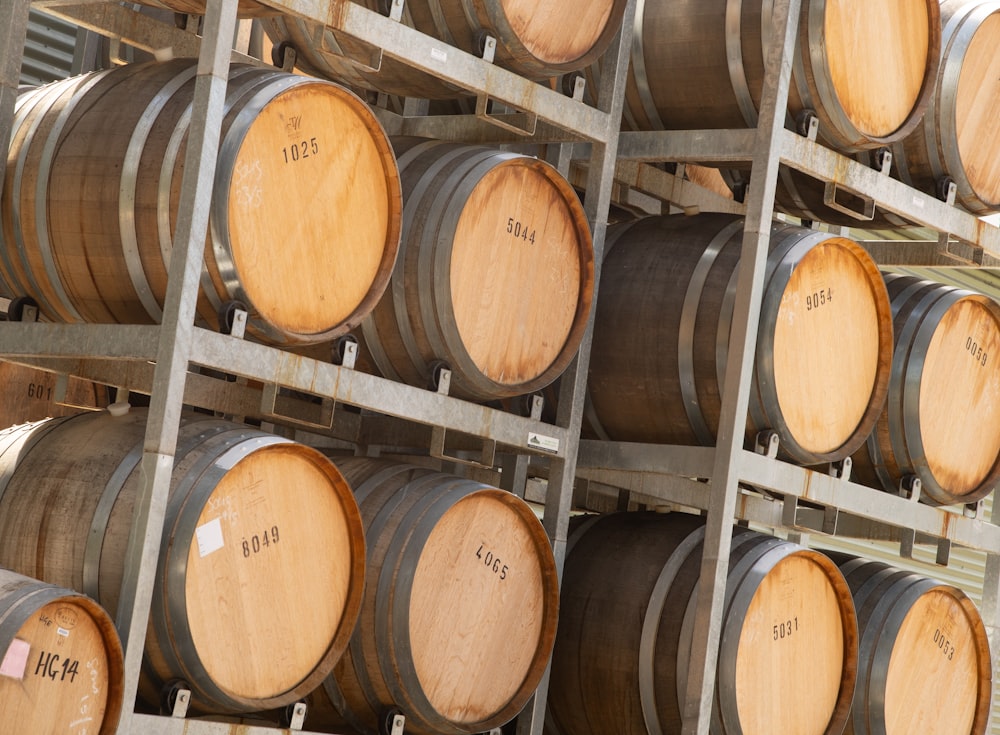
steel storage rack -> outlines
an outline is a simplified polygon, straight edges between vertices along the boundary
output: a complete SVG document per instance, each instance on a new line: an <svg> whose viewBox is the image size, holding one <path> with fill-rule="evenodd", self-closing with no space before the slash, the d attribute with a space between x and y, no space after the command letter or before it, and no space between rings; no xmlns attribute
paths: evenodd
<svg viewBox="0 0 1000 735"><path fill-rule="evenodd" d="M38 3L84 27L153 51L170 46L176 55L199 56L193 115L163 319L159 326L64 325L8 321L4 326L1 351L6 358L150 394L150 412L141 467L144 479L127 552L127 567L117 619L125 649L125 711L119 733L230 732L230 725L132 713L182 403L235 415L268 416L278 422L316 426L309 403L284 400L278 393L282 387L322 398L328 413L339 402L429 426L444 450L445 431L478 437L490 447L503 446L521 453L543 453L552 460L553 479L545 522L559 564L564 548L582 405L582 369L567 385L563 410L554 425L462 402L446 395L401 385L355 371L347 365L333 365L193 327L199 267L198 248L205 235L229 59L249 60L231 52L237 17L237 0L207 3L202 38L142 17L124 6L106 3ZM625 57L635 2L627 4L624 42L614 43L608 53L621 73L606 78L595 109L493 66L489 61L449 48L397 22L350 3L349 1L270 3L276 10L336 27L378 49L479 94L521 110L557 140L584 140L592 145L588 191L600 193L587 199L586 213L599 254L620 120ZM10 140L21 53L31 4L25 0L2 0L0 15L7 19L0 40L5 64L0 86L0 139ZM189 365L260 381L266 386L260 390L190 372ZM522 718L524 731L541 732L544 693ZM336 412L339 433L358 433L356 414ZM588 345L586 336L578 360L586 365ZM526 460L518 459L513 470L526 467Z"/></svg>
<svg viewBox="0 0 1000 735"><path fill-rule="evenodd" d="M989 253L1000 253L1000 230L829 150L805 136L785 130L783 113L797 24L801 0L774 0L783 42L770 48L763 104L757 129L619 134L624 75L636 2L629 3L620 44L611 49L616 73L604 78L598 109L590 108L451 48L444 64L430 51L441 44L344 0L264 0L266 4L289 14L325 23L423 70L525 112L507 120L521 126L527 117L537 117L534 141L574 143L562 148L561 165L568 168L569 158L587 159L587 210L599 263L611 190L615 183L669 201L677 201L676 180L641 163L751 161L756 174L747 196L743 263L739 278L720 434L715 448L671 447L579 441L584 383L590 356L590 332L563 388L556 425L546 424L379 379L362 373L192 327L198 260L195 247L207 225L206 203L236 13L236 0L210 3L200 54L196 108L176 242L163 325L157 327L4 323L0 352L9 359L152 394L143 465L147 482L130 540L129 567L118 618L126 650L126 710L120 733L231 733L228 725L131 714L181 403L189 403L235 415L270 416L279 423L313 408L307 405L281 405L278 386L322 397L332 407L341 402L428 426L443 445L445 431L467 434L520 453L503 483L523 487L527 453L550 458L544 522L561 567L575 476L708 513L708 529L701 575L711 593L700 598L684 712L684 735L707 734L729 546L728 528L738 519L799 534L856 532L884 536L888 517L906 552L916 544L934 543L943 564L952 544L989 552L984 589L984 614L995 651L1000 613L1000 528L970 510L961 515L862 487L842 478L842 466L826 472L799 468L776 459L771 445L757 453L744 450L741 429L745 417L777 171L781 163L826 181L838 181L893 211ZM38 3L94 29L155 49L171 45L190 54L198 51L198 40L184 31L142 23L120 5L68 2ZM30 3L25 0L0 0L0 16L12 19L0 32L0 51L6 61L0 83L0 140L9 140L20 56ZM524 139L471 118L442 119L383 116L389 132L510 143ZM546 679L517 727L520 734L542 732ZM264 390L188 372L189 364L259 380ZM339 436L360 432L357 415L334 412ZM553 453L531 451L526 444L532 434L549 438ZM253 735L274 731L252 728Z"/></svg>

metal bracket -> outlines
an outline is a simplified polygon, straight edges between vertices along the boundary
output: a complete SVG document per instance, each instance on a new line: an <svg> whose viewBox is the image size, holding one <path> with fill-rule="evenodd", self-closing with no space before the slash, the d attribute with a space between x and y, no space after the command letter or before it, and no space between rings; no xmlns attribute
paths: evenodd
<svg viewBox="0 0 1000 735"><path fill-rule="evenodd" d="M290 707L289 716L289 729L295 731L301 731L303 728L308 708L305 702L298 702Z"/></svg>
<svg viewBox="0 0 1000 735"><path fill-rule="evenodd" d="M755 453L766 456L772 459L776 458L779 448L780 441L777 432L769 429L758 433L755 439L755 445L754 449Z"/></svg>
<svg viewBox="0 0 1000 735"><path fill-rule="evenodd" d="M586 88L586 80L583 75L578 75L574 78L572 94L571 96L574 101L583 101Z"/></svg>
<svg viewBox="0 0 1000 735"><path fill-rule="evenodd" d="M874 200L853 189L846 187L835 181L827 181L824 187L824 204L830 208L860 221L870 221L875 217L876 205ZM889 176L891 170L893 155L889 149L881 149L874 157L874 169L884 176ZM844 192L861 202L862 207L860 211L838 200L838 192Z"/></svg>
<svg viewBox="0 0 1000 735"><path fill-rule="evenodd" d="M948 566L950 560L950 556L952 545L952 543L949 539L943 538L938 540L935 563L940 566Z"/></svg>
<svg viewBox="0 0 1000 735"><path fill-rule="evenodd" d="M358 343L354 337L347 335L339 339L334 345L333 362L343 368L354 370L358 354Z"/></svg>
<svg viewBox="0 0 1000 735"><path fill-rule="evenodd" d="M829 464L828 469L830 476L846 481L850 481L853 463L852 459L849 455L839 462L834 462Z"/></svg>
<svg viewBox="0 0 1000 735"><path fill-rule="evenodd" d="M916 533L915 529L905 528L901 528L900 549L900 557L912 560L915 545Z"/></svg>
<svg viewBox="0 0 1000 735"><path fill-rule="evenodd" d="M800 135L810 140L815 142L818 136L819 124L819 119L815 112L807 109L800 112L795 120L796 132Z"/></svg>
<svg viewBox="0 0 1000 735"><path fill-rule="evenodd" d="M37 322L39 315L39 307L36 301L32 297L26 296L18 296L10 301L7 311L7 317L9 321L28 322Z"/></svg>
<svg viewBox="0 0 1000 735"><path fill-rule="evenodd" d="M900 479L898 493L900 497L907 499L913 502L919 502L922 489L922 483L920 479L913 475L907 475Z"/></svg>
<svg viewBox="0 0 1000 735"><path fill-rule="evenodd" d="M306 427L327 430L332 429L335 406L335 401L329 398L320 396L319 415L317 419L313 420L280 412L276 409L280 390L280 386L274 383L266 383L263 388L261 399L260 409L263 416L269 418L274 418Z"/></svg>
<svg viewBox="0 0 1000 735"><path fill-rule="evenodd" d="M985 507L985 499L979 499L981 500L971 503L964 504L963 509L963 517L974 519L980 517L984 511Z"/></svg>
<svg viewBox="0 0 1000 735"><path fill-rule="evenodd" d="M476 117L503 129L520 135L531 136L535 133L537 122L537 113L522 112L495 114L489 113L489 103L491 99L488 94L477 95L476 112Z"/></svg>
<svg viewBox="0 0 1000 735"><path fill-rule="evenodd" d="M388 16L390 19L398 22L401 21L405 3L405 0L392 0L388 10Z"/></svg>
<svg viewBox="0 0 1000 735"><path fill-rule="evenodd" d="M858 192L847 187L843 187L835 181L827 181L824 187L824 204L830 208L860 221L872 221L874 217L876 207L874 199L869 198ZM860 212L838 201L837 195L841 190L862 201L864 207Z"/></svg>
<svg viewBox="0 0 1000 735"><path fill-rule="evenodd" d="M535 421L539 421L541 419L545 402L544 397L540 394L535 394L531 396L530 413L530 418Z"/></svg>
<svg viewBox="0 0 1000 735"><path fill-rule="evenodd" d="M487 469L491 469L495 466L497 441L485 438L481 451L480 459L476 460L456 456L447 452L446 445L447 429L440 426L432 426L430 453L432 457L465 465Z"/></svg>
<svg viewBox="0 0 1000 735"><path fill-rule="evenodd" d="M380 735L404 735L405 719L404 715L394 710L383 716L382 720L378 729Z"/></svg>
<svg viewBox="0 0 1000 735"><path fill-rule="evenodd" d="M190 690L182 689L176 695L171 713L171 717L181 719L186 717L190 701L191 694Z"/></svg>
<svg viewBox="0 0 1000 735"><path fill-rule="evenodd" d="M362 71L376 73L380 71L383 59L383 49L363 41L351 38L337 38L340 49L331 49L327 41L327 30L325 26L318 25L312 28L310 43L310 47L322 56L326 57L334 61L346 61Z"/></svg>

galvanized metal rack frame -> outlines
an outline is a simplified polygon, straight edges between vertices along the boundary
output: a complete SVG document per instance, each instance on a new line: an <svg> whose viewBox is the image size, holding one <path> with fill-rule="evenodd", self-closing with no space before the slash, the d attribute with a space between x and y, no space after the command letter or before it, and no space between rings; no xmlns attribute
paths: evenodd
<svg viewBox="0 0 1000 735"><path fill-rule="evenodd" d="M182 32L146 21L120 6L94 2L37 2L87 28L125 39L149 50L171 45L179 55L199 54L195 99L163 323L158 326L65 325L7 322L0 332L0 352L5 358L149 393L151 400L142 465L144 481L134 518L118 623L126 651L125 712L119 733L229 733L229 725L132 714L135 697L181 407L186 402L239 415L265 415L280 386L434 427L485 439L521 453L543 452L551 462L552 478L544 521L560 568L563 560L582 409L585 370L572 368L555 425L486 408L333 365L193 327L194 307L221 121L221 113L236 21L236 0L209 1L201 43ZM442 44L387 18L345 1L266 0L279 11L331 25L395 57L489 98L531 114L557 138L590 142L587 213L600 261L623 98L622 88L636 0L628 4L623 35L608 53L619 73L608 75L599 91L597 108L587 106L456 49L447 49L447 64L439 61ZM0 53L6 61L0 81L0 140L9 141L18 82L18 70L30 3L26 0L0 0L0 17L11 19L0 31ZM190 373L190 365L263 381L263 391ZM519 729L540 735L546 690L544 681ZM587 365L590 337L588 330L576 364ZM528 442L532 435L544 435L546 449L537 449ZM291 412L278 420L302 421L292 400ZM352 431L349 416L339 428Z"/></svg>
<svg viewBox="0 0 1000 735"><path fill-rule="evenodd" d="M651 193L663 192L663 178L642 177L642 161L714 162L752 161L755 174L746 205L747 223L739 284L720 435L715 448L670 447L578 441L591 336L589 331L560 397L560 413L554 425L501 412L193 327L200 233L204 233L221 104L235 20L235 0L211 1L201 42L185 32L141 22L115 4L75 0L37 2L90 28L153 49L171 45L181 54L200 53L196 106L179 221L164 323L154 327L4 323L0 329L0 354L9 359L152 394L143 465L146 481L132 535L120 627L126 643L126 701L133 702L180 407L190 403L238 415L262 415L263 391L189 372L191 365L239 375L448 431L480 437L523 455L545 455L551 462L544 520L561 570L575 475L706 512L709 524L701 575L711 593L700 597L688 688L683 706L685 735L707 734L731 524L739 518L798 533L859 532L900 537L904 551L917 543L936 543L942 561L953 543L989 552L983 609L994 651L1000 642L1000 528L984 519L938 509L856 485L831 472L803 469L743 448L742 439L777 169L782 163L827 181L837 180L893 211L993 254L1000 253L1000 231L783 128L791 54L802 0L774 0L773 7L785 36L768 53L769 74L756 130L620 133L618 127L636 0L629 3L621 39L611 52L616 73L605 76L597 108L588 107L451 48L446 63L430 51L442 44L345 0L262 0L283 12L328 24L416 67L539 118L533 142L574 142L572 157L586 160L587 210L600 263L610 192L615 180L657 179ZM0 52L4 61L0 83L0 140L9 140L29 0L0 0ZM407 118L382 116L389 131L508 143L525 139L473 118ZM226 724L128 714L118 732L223 734L232 731ZM548 674L526 716L519 718L518 734L541 735ZM356 415L334 412L337 435L361 431ZM559 448L550 455L527 446L532 432L552 438ZM300 420L305 406L289 402L283 421ZM250 735L265 735L273 729L247 728Z"/></svg>

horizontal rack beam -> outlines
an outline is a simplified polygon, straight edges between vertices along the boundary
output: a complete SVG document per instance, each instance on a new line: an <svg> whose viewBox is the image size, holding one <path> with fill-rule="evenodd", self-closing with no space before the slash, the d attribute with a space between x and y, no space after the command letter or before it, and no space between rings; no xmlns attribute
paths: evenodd
<svg viewBox="0 0 1000 735"><path fill-rule="evenodd" d="M190 363L223 373L255 380L426 425L486 439L526 452L562 458L570 442L566 429L325 362L202 329L195 329ZM0 354L18 362L146 393L151 391L159 326L112 325L62 325L38 323L3 323L0 327ZM233 415L266 416L261 410L262 389L189 372L184 402ZM318 409L305 401L279 396L275 408L294 425L298 417L308 417ZM352 440L362 430L358 420L335 411L336 435ZM532 438L541 436L541 445L532 443Z"/></svg>
<svg viewBox="0 0 1000 735"><path fill-rule="evenodd" d="M847 190L876 201L882 208L912 221L972 244L994 255L1000 255L1000 228L983 221L973 215L913 188L884 174L796 133L784 130L776 153L782 163L823 181L833 182L844 186ZM716 131L685 131L625 132L621 134L618 152L619 159L646 161L681 161L714 164L749 161L753 158L754 130L720 130ZM585 154L585 146L577 146L573 155ZM858 227L864 227L866 222L859 220Z"/></svg>
<svg viewBox="0 0 1000 735"><path fill-rule="evenodd" d="M486 95L491 99L525 112L529 112L561 129L574 132L584 139L597 142L607 142L611 126L608 114L470 54L443 43L405 25L348 0L259 0L263 4L277 10L342 32L360 41L382 49L385 55L477 95Z"/></svg>
<svg viewBox="0 0 1000 735"><path fill-rule="evenodd" d="M740 455L739 475L741 483L766 491L833 509L874 523L868 527L874 531L880 526L909 529L924 538L942 539L963 547L990 552L1000 549L1000 527L982 518L972 518L840 479L824 472L801 467L745 450ZM623 488L670 503L706 510L711 486L694 480L711 476L713 448L669 446L581 441L578 465L578 477ZM794 519L788 517L785 502L745 492L737 502L737 518L776 527L794 527ZM882 530L879 535L886 538L895 535L889 530ZM802 527L807 532L819 532L815 527Z"/></svg>
<svg viewBox="0 0 1000 735"><path fill-rule="evenodd" d="M201 37L170 24L154 19L126 6L108 2L83 2L79 0L47 2L43 1L34 3L50 14L72 22L89 31L119 39L131 46L150 53L158 54L168 51L170 57L198 57L201 46ZM233 50L231 62L261 65L261 60Z"/></svg>
<svg viewBox="0 0 1000 735"><path fill-rule="evenodd" d="M144 735L305 735L317 735L306 730L277 729L273 726L259 726L159 716L135 714L132 719L136 732L140 732Z"/></svg>

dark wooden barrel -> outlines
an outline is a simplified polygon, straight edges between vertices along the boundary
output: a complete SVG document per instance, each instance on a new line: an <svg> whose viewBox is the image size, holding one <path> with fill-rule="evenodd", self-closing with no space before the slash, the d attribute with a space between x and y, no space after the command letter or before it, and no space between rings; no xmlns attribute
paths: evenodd
<svg viewBox="0 0 1000 735"><path fill-rule="evenodd" d="M938 0L904 0L893 2L804 0L799 23L799 38L794 57L788 111L793 120L805 110L814 111L820 120L819 139L844 152L879 147L904 137L916 127L926 108L939 62L941 34ZM647 0L639 6L626 93L625 121L628 126L639 130L670 129L735 128L755 126L764 82L764 46L777 36L770 19L772 3L761 0ZM587 85L596 88L595 78Z"/></svg>
<svg viewBox="0 0 1000 735"><path fill-rule="evenodd" d="M378 370L386 377L422 387L430 386L436 365L444 363L452 370L451 394L485 401L527 393L544 387L562 373L576 353L585 331L594 289L593 244L582 206L572 187L553 167L538 159L482 147L409 138L393 139L402 178L405 204L399 258L388 290L358 331Z"/></svg>
<svg viewBox="0 0 1000 735"><path fill-rule="evenodd" d="M109 400L108 387L75 377L69 377L61 404L56 402L59 398L57 384L58 376L54 373L10 362L0 361L0 428L53 417L67 416L85 410L107 407Z"/></svg>
<svg viewBox="0 0 1000 735"><path fill-rule="evenodd" d="M685 692L704 535L704 520L685 514L628 513L591 517L572 532L563 578L559 629L553 656L548 702L554 731L563 735L666 735L681 731L681 705ZM826 556L785 541L736 528L730 560L712 720L712 733L837 733L847 720L857 672L857 625L849 588L837 568Z"/></svg>
<svg viewBox="0 0 1000 735"><path fill-rule="evenodd" d="M404 5L403 23L443 42L435 51L437 60L446 63L452 46L468 53L481 55L480 43L485 33L497 39L495 63L531 79L541 80L583 68L596 61L607 49L620 28L626 4L624 0L549 0L542 6L534 0L411 0ZM289 45L296 49L299 67L310 73L356 86L406 96L434 99L468 95L465 91L386 56L376 71L371 62L350 38L291 16L263 20L265 31L276 46ZM354 0L360 5L381 13L386 6L383 0ZM368 63L360 65L351 61L352 57Z"/></svg>
<svg viewBox="0 0 1000 735"><path fill-rule="evenodd" d="M218 310L231 299L244 302L251 312L249 332L273 343L318 342L348 331L369 311L386 287L397 252L401 211L398 173L388 139L367 105L349 91L334 84L260 68L234 66L230 73L198 313L212 327L218 326ZM2 200L1 278L15 293L35 297L45 318L61 322L150 323L161 319L197 69L192 59L169 62L131 65L47 85L19 96Z"/></svg>
<svg viewBox="0 0 1000 735"><path fill-rule="evenodd" d="M347 725L360 732L376 732L383 713L394 706L406 716L406 731L422 735L478 734L509 721L521 710L538 685L550 656L556 631L558 584L554 560L545 531L529 507L516 496L495 488L415 466L370 459L342 459L336 463L356 491L368 540L368 582L361 618L347 652L323 686L311 698L307 727L341 733Z"/></svg>
<svg viewBox="0 0 1000 735"><path fill-rule="evenodd" d="M599 437L619 441L713 445L717 434L744 220L728 215L650 217L609 228L595 319L593 352L588 381L588 422ZM748 442L762 429L777 430L785 457L810 465L844 458L860 447L872 429L885 401L892 353L892 325L888 297L878 269L864 250L852 240L778 223L772 229L748 417Z"/></svg>
<svg viewBox="0 0 1000 735"><path fill-rule="evenodd" d="M833 554L851 589L857 611L860 638L857 687L846 733L853 735L907 735L911 733L947 733L955 735L983 735L987 730L992 692L992 662L986 630L975 605L961 590L926 577L894 568L886 564L841 554Z"/></svg>
<svg viewBox="0 0 1000 735"><path fill-rule="evenodd" d="M920 478L923 500L932 504L971 503L989 494L1000 480L1000 305L985 295L910 276L886 274L885 278L891 299L896 339L887 403L874 431L854 458L855 475L862 481L895 492L905 476Z"/></svg>
<svg viewBox="0 0 1000 735"><path fill-rule="evenodd" d="M123 652L118 634L110 617L96 602L81 594L25 577L5 569L0 569L0 709L7 731L23 733L90 733L94 735L112 735L116 734L123 703Z"/></svg>
<svg viewBox="0 0 1000 735"><path fill-rule="evenodd" d="M322 682L344 650L358 617L364 583L364 540L360 514L346 482L328 459L313 449L249 428L194 414L186 415L181 426L146 642L141 695L155 706L164 683L180 678L190 685L196 710L238 712L281 707L301 699ZM146 414L134 409L122 418L96 412L17 427L0 433L0 563L18 571L87 593L111 611L117 611L134 504L139 487Z"/></svg>

